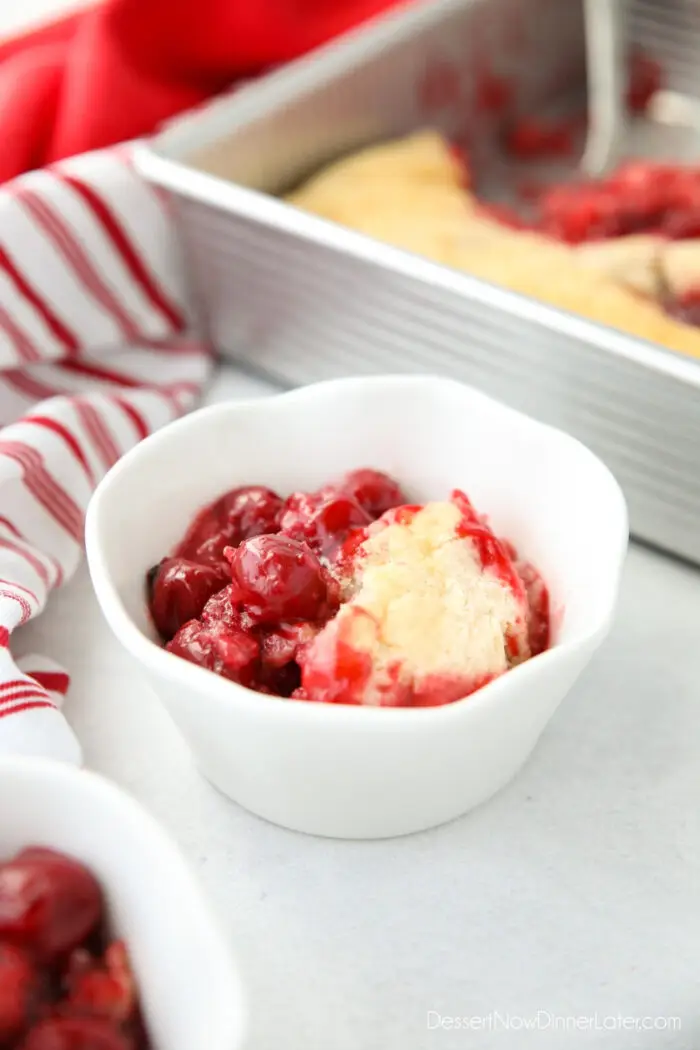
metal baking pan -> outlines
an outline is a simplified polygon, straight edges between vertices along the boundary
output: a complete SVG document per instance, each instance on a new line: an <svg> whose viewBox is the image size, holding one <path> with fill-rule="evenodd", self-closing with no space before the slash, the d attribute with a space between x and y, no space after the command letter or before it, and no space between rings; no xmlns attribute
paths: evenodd
<svg viewBox="0 0 700 1050"><path fill-rule="evenodd" d="M700 365L692 360L479 281L306 214L274 198L325 163L363 145L388 139L429 124L482 147L476 163L487 166L498 132L497 121L479 112L475 74L488 54L490 71L509 76L526 111L585 87L584 31L579 0L435 0L401 9L290 66L176 121L136 153L142 175L167 190L181 227L189 267L212 341L222 354L287 386L343 375L388 372L437 372L467 381L511 405L578 436L607 462L625 489L635 536L700 563ZM447 70L458 73L458 87L436 107L428 87ZM655 12L668 23L679 0L660 0ZM654 0L641 0L641 26L648 29Z"/></svg>

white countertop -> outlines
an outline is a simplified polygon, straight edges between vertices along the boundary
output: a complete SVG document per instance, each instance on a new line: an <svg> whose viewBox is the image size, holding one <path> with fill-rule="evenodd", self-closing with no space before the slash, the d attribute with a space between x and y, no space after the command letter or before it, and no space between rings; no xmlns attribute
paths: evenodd
<svg viewBox="0 0 700 1050"><path fill-rule="evenodd" d="M101 619L85 569L53 599L43 617L23 630L17 648L47 653L67 664L74 678L66 710L84 745L88 764L119 782L151 809L182 845L218 908L240 962L251 1005L250 1050L497 1050L582 1047L586 1050L696 1050L700 1045L700 612L700 573L646 550L631 549L616 628L610 642L561 708L524 772L501 795L468 817L434 832L388 842L346 843L312 839L272 827L226 801L200 778L170 720L119 648ZM0 3L0 35L78 4L71 0L27 0L21 5ZM265 389L228 371L214 384L212 400ZM445 1027L457 1017L472 1017L472 1031Z"/></svg>
<svg viewBox="0 0 700 1050"><path fill-rule="evenodd" d="M85 747L87 763L125 786L158 816L192 860L230 933L251 1002L250 1050L446 1050L475 1046L482 1050L578 1047L618 1050L696 1050L700 1043L700 715L699 572L638 547L629 555L617 625L610 641L562 707L523 773L500 796L467 817L434 832L386 842L346 843L309 838L270 826L228 802L200 778L176 729L102 622L85 569L52 602L43 617L23 630L20 649L46 653L66 663L74 678L66 710ZM215 382L210 401L267 389L227 369ZM481 1032L431 1027L440 1016L484 1018ZM656 1018L667 1027L644 1032L630 1027Z"/></svg>

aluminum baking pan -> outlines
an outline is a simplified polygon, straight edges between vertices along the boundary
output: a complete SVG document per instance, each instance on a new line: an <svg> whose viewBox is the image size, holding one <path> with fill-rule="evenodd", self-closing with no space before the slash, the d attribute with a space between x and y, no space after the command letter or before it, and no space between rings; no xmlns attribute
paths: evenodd
<svg viewBox="0 0 700 1050"><path fill-rule="evenodd" d="M525 109L580 90L585 82L583 25L577 0L438 0L405 8L264 79L179 120L136 153L143 176L167 190L181 226L187 259L212 340L222 354L287 386L335 376L399 371L444 373L470 382L508 403L581 438L609 464L626 491L634 535L700 563L700 367L696 362L445 268L294 209L274 197L329 160L369 142L382 141L430 122L459 140L478 131L480 171L487 170L498 134L497 121L477 112L474 72L487 52L491 69L512 79ZM458 90L436 110L426 111L426 82L445 69L460 72Z"/></svg>

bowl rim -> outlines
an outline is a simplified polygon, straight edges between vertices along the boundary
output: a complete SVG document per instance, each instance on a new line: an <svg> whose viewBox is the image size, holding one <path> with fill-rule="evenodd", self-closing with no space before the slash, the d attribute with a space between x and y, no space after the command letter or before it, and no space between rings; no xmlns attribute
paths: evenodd
<svg viewBox="0 0 700 1050"><path fill-rule="evenodd" d="M103 613L119 642L157 677L199 693L206 693L219 703L236 704L255 713L268 708L278 716L322 721L328 719L357 725L357 719L374 719L374 725L382 726L443 720L461 716L465 710L477 710L495 701L503 691L527 685L528 679L553 663L565 661L579 651L595 652L606 636L612 624L629 538L627 505L621 489L610 469L582 442L558 428L535 419L458 380L429 373L351 377L326 380L266 396L227 401L202 407L168 424L135 445L103 476L88 505L85 530L86 553L93 586ZM274 411L279 403L304 402L339 390L410 387L419 385L455 390L521 425L534 429L584 455L608 485L611 498L611 547L615 572L608 589L609 599L596 625L581 636L556 645L508 671L471 694L450 704L421 708L381 707L318 703L266 695L263 709L260 693L177 657L146 636L127 613L102 553L100 516L102 503L115 481L144 456L166 448L174 433L198 428L207 421L242 412Z"/></svg>
<svg viewBox="0 0 700 1050"><path fill-rule="evenodd" d="M203 931L206 947L215 957L216 970L231 992L223 1006L221 1026L222 1050L241 1046L247 1027L248 1013L241 976L234 956L220 930L213 910L194 872L176 842L153 815L128 791L99 773L49 758L23 755L0 755L0 785L7 781L20 790L26 783L39 787L52 795L64 786L84 795L92 795L97 801L97 805L108 813L114 834L129 837L131 829L137 830L149 845L149 855L137 854L137 864L142 866L157 860L158 864L175 872L180 894L184 896L194 913L195 922Z"/></svg>

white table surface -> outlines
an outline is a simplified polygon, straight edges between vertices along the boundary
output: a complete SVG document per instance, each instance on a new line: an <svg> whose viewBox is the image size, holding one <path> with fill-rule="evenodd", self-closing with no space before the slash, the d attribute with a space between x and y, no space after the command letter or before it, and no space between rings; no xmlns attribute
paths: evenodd
<svg viewBox="0 0 700 1050"><path fill-rule="evenodd" d="M84 744L88 764L126 787L170 829L199 873L236 950L251 1006L250 1050L507 1050L580 1047L592 1050L699 1050L700 1034L700 573L638 547L629 554L616 629L598 659L561 708L527 767L509 788L477 812L437 831L387 842L345 843L312 839L272 827L224 800L198 776L177 731L103 624L85 569L52 600L43 618L23 629L18 650L43 652L63 661L74 677L66 712ZM0 3L0 34L77 4L71 0L24 0L24 4ZM227 370L210 391L212 401L266 389ZM432 1028L439 1019L468 1017L477 1029Z"/></svg>

